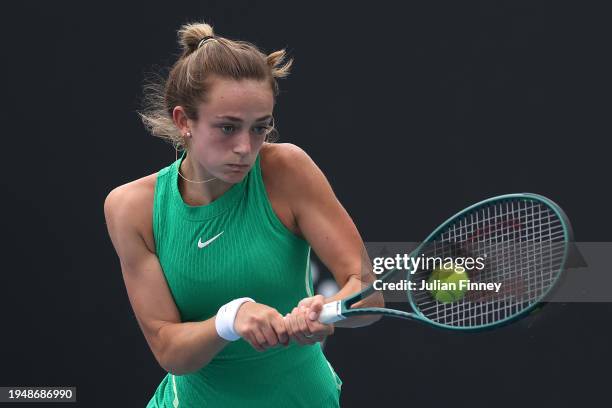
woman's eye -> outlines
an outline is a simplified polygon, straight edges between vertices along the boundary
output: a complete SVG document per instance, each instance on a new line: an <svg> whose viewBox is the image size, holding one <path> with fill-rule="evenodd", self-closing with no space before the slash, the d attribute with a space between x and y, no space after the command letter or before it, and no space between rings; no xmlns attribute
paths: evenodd
<svg viewBox="0 0 612 408"><path fill-rule="evenodd" d="M235 129L233 125L223 125L220 127L223 133L228 134L232 133L234 130Z"/></svg>
<svg viewBox="0 0 612 408"><path fill-rule="evenodd" d="M257 133L255 134L262 135L268 132L269 131L269 127L267 126L257 126L259 127L255 127L255 131Z"/></svg>
<svg viewBox="0 0 612 408"><path fill-rule="evenodd" d="M238 129L236 126L232 125L222 125L218 127L221 129L222 133L228 135L236 132ZM253 128L253 130L256 135L264 135L269 131L271 127L269 126L257 126Z"/></svg>

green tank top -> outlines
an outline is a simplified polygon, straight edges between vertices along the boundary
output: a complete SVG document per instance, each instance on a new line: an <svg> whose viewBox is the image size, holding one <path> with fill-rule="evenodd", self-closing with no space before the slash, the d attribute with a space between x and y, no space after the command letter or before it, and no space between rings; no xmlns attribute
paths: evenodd
<svg viewBox="0 0 612 408"><path fill-rule="evenodd" d="M260 155L244 178L211 203L201 206L190 206L184 202L178 188L178 169L186 155L184 151L178 160L158 172L154 195L153 216L153 231L157 255L166 280L183 322L203 321L214 316L220 306L235 298L249 296L257 302L276 308L282 315L290 312L300 300L314 294L310 269L310 247L308 242L296 236L281 223L269 202L261 174ZM241 407L338 407L342 382L324 356L320 345L304 346L292 342L288 347L276 347L260 353L244 340L240 339L230 343L205 366L196 372L179 376L167 372L146 407Z"/></svg>

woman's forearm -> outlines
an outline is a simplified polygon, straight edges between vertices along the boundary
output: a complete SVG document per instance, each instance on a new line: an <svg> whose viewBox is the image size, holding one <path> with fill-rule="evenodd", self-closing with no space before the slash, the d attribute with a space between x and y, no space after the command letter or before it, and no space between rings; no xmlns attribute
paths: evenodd
<svg viewBox="0 0 612 408"><path fill-rule="evenodd" d="M189 322L168 324L160 329L159 334L163 346L162 357L162 367L167 371L177 375L189 374L198 370L210 362L214 356L222 350L229 342L221 338L217 333L215 326L215 316L207 320L198 322Z"/></svg>

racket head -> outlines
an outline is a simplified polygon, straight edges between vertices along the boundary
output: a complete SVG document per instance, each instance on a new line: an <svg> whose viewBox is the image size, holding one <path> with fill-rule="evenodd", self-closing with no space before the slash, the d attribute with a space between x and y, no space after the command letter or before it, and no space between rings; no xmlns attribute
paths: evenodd
<svg viewBox="0 0 612 408"><path fill-rule="evenodd" d="M482 283L502 281L502 294L475 295L469 291L460 299L452 302L440 302L428 290L407 290L408 301L414 312L416 319L440 328L463 331L485 330L507 324L527 315L543 302L557 284L567 261L570 243L573 239L571 224L561 207L546 197L531 193L515 193L490 198L477 203L457 213L438 226L410 256L415 257L422 254L428 256L455 257L459 255L478 257L488 253L484 270L468 277ZM419 287L421 281L429 279L432 273L432 269L421 269L408 272L406 278Z"/></svg>

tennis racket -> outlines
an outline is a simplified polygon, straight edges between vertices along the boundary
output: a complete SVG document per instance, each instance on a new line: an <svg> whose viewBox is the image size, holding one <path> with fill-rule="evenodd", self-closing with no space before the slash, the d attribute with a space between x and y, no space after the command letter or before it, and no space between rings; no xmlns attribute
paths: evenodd
<svg viewBox="0 0 612 408"><path fill-rule="evenodd" d="M502 283L500 291L468 291L455 301L439 301L430 290L419 290L423 282L431 279L433 270L422 267L395 268L376 278L381 282L392 282L400 278L413 282L415 289L402 292L403 303L409 305L410 312L388 308L372 307L350 308L357 302L377 292L373 282L360 292L342 300L325 304L319 318L320 322L328 324L353 316L375 314L413 320L441 328L466 331L487 329L503 325L525 316L536 307L541 304L558 282L566 265L573 233L569 220L561 208L548 198L533 193L518 193L493 197L472 205L448 219L433 231L409 256L414 257L424 256L456 259L460 256L482 257L484 266L481 270L468 272L470 282L487 284L493 282Z"/></svg>

